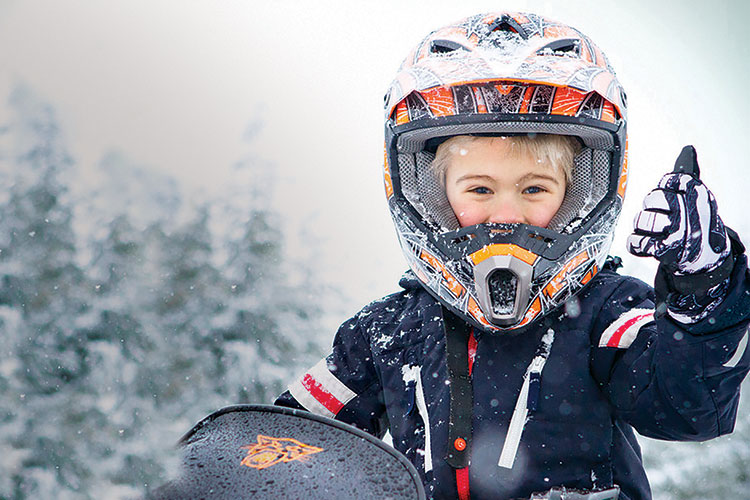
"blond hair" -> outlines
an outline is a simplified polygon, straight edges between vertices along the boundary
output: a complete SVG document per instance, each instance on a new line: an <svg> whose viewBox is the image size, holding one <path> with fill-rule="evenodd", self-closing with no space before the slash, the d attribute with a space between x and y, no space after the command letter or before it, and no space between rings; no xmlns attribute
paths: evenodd
<svg viewBox="0 0 750 500"><path fill-rule="evenodd" d="M575 157L581 150L582 146L575 137L563 135L543 134L530 134L519 136L500 136L504 140L509 141L511 145L509 154L515 157L526 155L530 155L539 163L554 169L563 169L566 183L570 183ZM441 144L437 149L436 155L431 166L434 175L443 185L445 181L445 175L451 156L483 136L476 136L461 135L452 137Z"/></svg>

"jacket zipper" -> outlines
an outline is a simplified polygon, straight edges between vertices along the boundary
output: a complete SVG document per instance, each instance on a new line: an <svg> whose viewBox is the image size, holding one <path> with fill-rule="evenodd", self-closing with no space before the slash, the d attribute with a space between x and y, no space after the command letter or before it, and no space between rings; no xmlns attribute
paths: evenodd
<svg viewBox="0 0 750 500"><path fill-rule="evenodd" d="M549 354L555 333L551 330L543 336L541 349L530 363L524 376L522 387L518 397L498 463L500 467L512 469L528 415L529 411L535 411L538 403L540 388L541 374Z"/></svg>

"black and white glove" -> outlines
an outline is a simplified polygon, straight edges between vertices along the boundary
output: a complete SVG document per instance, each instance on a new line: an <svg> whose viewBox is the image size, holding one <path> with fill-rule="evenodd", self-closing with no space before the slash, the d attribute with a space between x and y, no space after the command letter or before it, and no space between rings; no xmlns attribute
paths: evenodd
<svg viewBox="0 0 750 500"><path fill-rule="evenodd" d="M700 180L696 154L693 146L686 146L678 157L674 171L664 176L657 187L645 197L642 210L637 214L634 223L634 232L627 240L628 251L637 256L653 256L661 262L656 285L658 295L666 296L667 309L673 318L684 323L693 323L707 316L721 301L725 295L734 261L730 255L731 243L727 230L718 214L716 201L713 195ZM666 285L667 290L659 290L659 285Z"/></svg>

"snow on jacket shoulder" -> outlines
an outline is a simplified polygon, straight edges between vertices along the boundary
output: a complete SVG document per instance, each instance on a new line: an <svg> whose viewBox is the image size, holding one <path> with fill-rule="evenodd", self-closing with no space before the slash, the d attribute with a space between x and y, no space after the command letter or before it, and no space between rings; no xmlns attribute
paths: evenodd
<svg viewBox="0 0 750 500"><path fill-rule="evenodd" d="M603 269L583 292L538 324L518 334L494 335L476 332L477 344L472 370L473 392L473 432L469 481L472 498L526 498L534 491L545 491L554 486L585 489L620 485L624 500L649 499L651 495L633 428L646 436L674 440L706 440L732 431L737 410L740 384L750 367L746 333L750 318L750 288L745 255L741 255L736 263L729 295L711 317L688 327L665 317L654 318L653 290L641 281ZM275 404L298 407L347 422L380 437L389 429L395 447L407 456L421 474L430 498L456 498L455 473L446 461L450 399L442 308L413 278L401 280L405 290L368 305L338 330L331 354L295 381Z"/></svg>

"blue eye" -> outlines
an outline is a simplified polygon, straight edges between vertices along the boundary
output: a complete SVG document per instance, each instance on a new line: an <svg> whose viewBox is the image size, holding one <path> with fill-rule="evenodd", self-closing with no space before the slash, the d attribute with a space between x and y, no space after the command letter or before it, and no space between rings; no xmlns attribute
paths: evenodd
<svg viewBox="0 0 750 500"><path fill-rule="evenodd" d="M491 194L491 190L489 188L485 187L479 187L471 189L471 192L479 194Z"/></svg>
<svg viewBox="0 0 750 500"><path fill-rule="evenodd" d="M533 186L526 188L523 192L527 194L536 194L545 191L544 189L538 186Z"/></svg>

